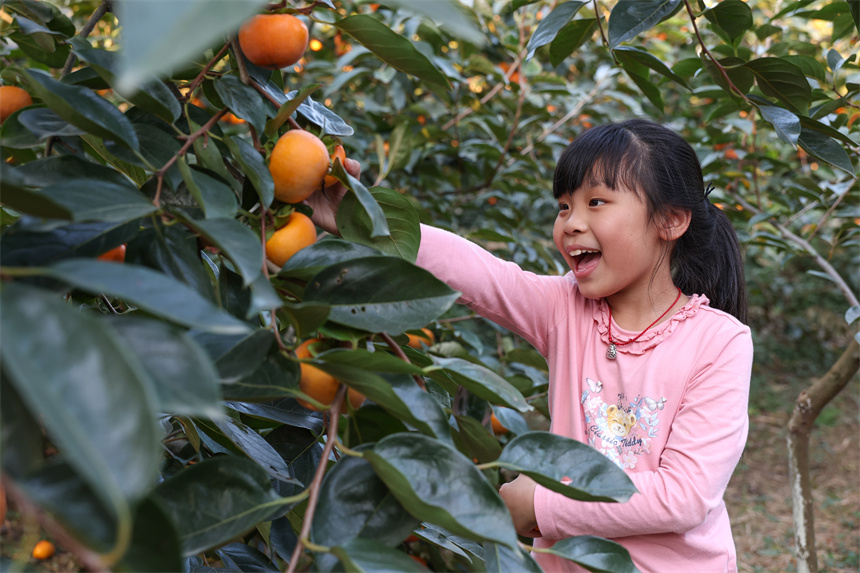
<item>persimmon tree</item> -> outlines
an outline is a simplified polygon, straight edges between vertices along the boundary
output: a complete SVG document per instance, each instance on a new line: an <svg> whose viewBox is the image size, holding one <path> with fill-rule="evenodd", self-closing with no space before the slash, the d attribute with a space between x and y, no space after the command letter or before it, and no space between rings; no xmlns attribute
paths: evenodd
<svg viewBox="0 0 860 573"><path fill-rule="evenodd" d="M548 187L555 157L582 128L623 115L649 115L676 127L698 148L716 199L732 214L752 256L764 261L804 256L830 281L819 286L856 305L842 271L856 237L856 207L848 201L858 143L857 2L794 2L773 13L771 3L662 1L449 3L445 2L219 2L47 2L4 0L2 81L26 89L34 103L10 115L2 125L2 398L3 479L17 504L33 514L89 569L206 570L212 565L274 569L423 570L415 555L437 570L539 570L495 489L513 470L574 499L625 502L636 490L615 464L582 444L546 433L546 365L536 350L455 305L458 294L415 264L421 221L449 227L536 272L565 272L545 231L554 209ZM277 200L267 162L281 135L304 130L363 164L359 178L334 161L330 176L349 189L337 221L342 238L324 236L279 266L266 260L264 242L296 212L310 208ZM242 22L264 11L294 14L310 29L310 48L295 66L272 71L244 59L236 36ZM562 540L549 550L594 571L633 571L633 563L621 545L590 536ZM328 411L299 389L302 362L334 376L342 385ZM324 339L323 352L300 360L294 350L310 338ZM415 349L407 342L430 324L436 339ZM127 246L122 264L97 258L122 244ZM345 404L347 389L368 397L358 409ZM494 416L509 432L495 437L490 421ZM46 458L43 438L60 452ZM858 316L853 306L844 329Z"/></svg>

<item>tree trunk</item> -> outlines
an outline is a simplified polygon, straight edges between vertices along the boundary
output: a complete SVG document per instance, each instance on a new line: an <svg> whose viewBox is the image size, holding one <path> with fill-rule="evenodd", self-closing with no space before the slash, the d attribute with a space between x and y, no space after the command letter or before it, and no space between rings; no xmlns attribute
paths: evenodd
<svg viewBox="0 0 860 573"><path fill-rule="evenodd" d="M798 395L788 426L789 475L795 532L795 550L797 561L797 569L799 573L817 573L818 569L815 540L812 487L810 478L809 441L811 431L816 419L826 404L842 391L860 367L860 346L855 338L840 358L826 374Z"/></svg>

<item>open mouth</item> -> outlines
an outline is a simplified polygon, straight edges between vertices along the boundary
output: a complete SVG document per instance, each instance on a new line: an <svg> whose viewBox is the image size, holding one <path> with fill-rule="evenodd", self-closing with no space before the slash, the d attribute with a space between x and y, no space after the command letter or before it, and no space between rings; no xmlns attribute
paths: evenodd
<svg viewBox="0 0 860 573"><path fill-rule="evenodd" d="M589 269L601 256L600 251L594 250L584 250L576 249L578 250L573 250L568 253L574 261L574 270L579 271Z"/></svg>

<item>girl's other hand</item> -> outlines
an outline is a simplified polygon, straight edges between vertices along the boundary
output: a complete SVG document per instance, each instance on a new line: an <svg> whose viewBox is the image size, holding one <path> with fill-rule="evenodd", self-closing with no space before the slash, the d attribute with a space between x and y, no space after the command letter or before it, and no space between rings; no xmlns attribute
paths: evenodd
<svg viewBox="0 0 860 573"><path fill-rule="evenodd" d="M513 481L502 485L499 492L503 500L507 506L512 516L515 528L518 534L525 537L539 537L540 533L537 528L537 524L534 507L534 492L537 484L530 478L521 474Z"/></svg>
<svg viewBox="0 0 860 573"><path fill-rule="evenodd" d="M313 209L312 219L316 226L334 235L339 235L336 223L336 217L339 205L347 190L340 182L326 189L315 192L304 202ZM358 161L347 158L343 165L348 174L356 178L360 177L361 166Z"/></svg>

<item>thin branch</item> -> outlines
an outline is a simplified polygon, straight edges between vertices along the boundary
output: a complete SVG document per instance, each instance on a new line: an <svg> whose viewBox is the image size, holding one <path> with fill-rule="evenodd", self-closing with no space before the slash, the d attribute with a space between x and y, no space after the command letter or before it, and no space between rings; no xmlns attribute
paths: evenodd
<svg viewBox="0 0 860 573"><path fill-rule="evenodd" d="M856 306L860 305L860 301L847 283L836 270L810 243L794 233L777 221L771 219L770 223L776 227L785 238L799 246L805 251L812 256L815 261L835 283L851 306ZM760 211L740 196L735 194L735 199L746 209L750 211L754 214L760 214Z"/></svg>
<svg viewBox="0 0 860 573"><path fill-rule="evenodd" d="M160 199L164 177L168 169L175 164L179 157L184 156L196 140L214 127L217 123L229 110L225 107L219 111L196 131L188 136L182 147L155 173L157 182L157 186L155 196L153 199L153 203L156 207L160 207Z"/></svg>
<svg viewBox="0 0 860 573"><path fill-rule="evenodd" d="M107 12L111 10L112 6L111 0L103 0L82 28L79 34L81 38L85 38L91 33L95 26ZM77 58L73 50L69 55L61 72L60 78L64 77L69 74ZM47 139L44 154L45 157L49 157L52 153L53 147L57 140L57 136L51 136Z"/></svg>
<svg viewBox="0 0 860 573"><path fill-rule="evenodd" d="M250 79L242 54L237 38L234 36L230 38L229 43L233 50L233 55L235 59L242 83L246 84L250 84Z"/></svg>
<svg viewBox="0 0 860 573"><path fill-rule="evenodd" d="M838 206L842 201L849 193L847 190L846 192L839 196L835 202L830 207L823 216L812 232L807 240L811 241L817 233L824 225Z"/></svg>
<svg viewBox="0 0 860 573"><path fill-rule="evenodd" d="M744 101L751 104L750 100L747 97L732 81L727 74L724 68L717 60L706 46L696 23L696 18L692 10L689 0L684 0L685 7L687 12L690 17L696 36L703 51L717 68L730 88L741 96Z"/></svg>
<svg viewBox="0 0 860 573"><path fill-rule="evenodd" d="M112 0L103 0L93 13L88 21L84 25L78 35L82 38L86 38L92 32L96 25L107 12L112 11ZM69 55L61 72L61 78L69 74L76 60L76 55L72 51Z"/></svg>
<svg viewBox="0 0 860 573"><path fill-rule="evenodd" d="M205 65L203 69L187 87L189 96L193 93L199 85L204 80L205 76L217 62L221 59L228 49L228 45L226 42L216 55Z"/></svg>
<svg viewBox="0 0 860 573"><path fill-rule="evenodd" d="M317 468L309 489L310 493L308 503L303 519L302 528L286 573L294 573L296 569L301 552L309 540L309 535L321 488L321 483L324 477L329 457L337 441L339 414L347 390L346 386L341 385L328 413L329 419L327 439Z"/></svg>
<svg viewBox="0 0 860 573"><path fill-rule="evenodd" d="M388 333L382 332L380 335L392 351L402 360L411 365L411 362L402 349L393 339ZM419 376L413 374L413 378L422 390L426 390L426 385L423 379Z"/></svg>

